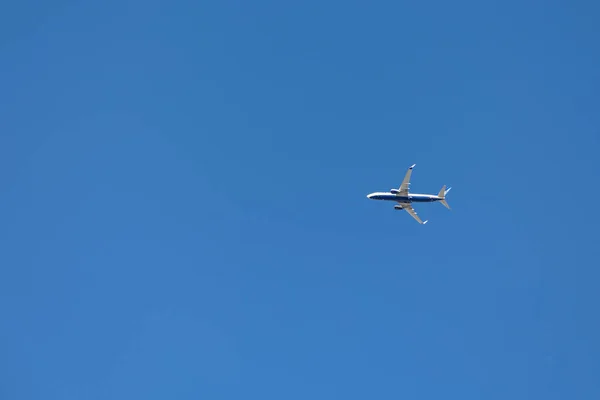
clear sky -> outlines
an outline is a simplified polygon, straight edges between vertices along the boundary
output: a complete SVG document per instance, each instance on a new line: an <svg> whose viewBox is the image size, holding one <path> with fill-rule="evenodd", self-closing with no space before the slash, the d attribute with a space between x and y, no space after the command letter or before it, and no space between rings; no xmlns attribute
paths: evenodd
<svg viewBox="0 0 600 400"><path fill-rule="evenodd" d="M600 398L599 242L600 150L600 4L596 1L301 1L37 1L2 1L0 12L0 400L59 399L368 399L551 400ZM428 224L423 226L388 203L367 200L366 194L398 187L408 166L416 162L411 190L436 194L444 184L454 187L448 196L451 212L438 203L414 206Z"/></svg>

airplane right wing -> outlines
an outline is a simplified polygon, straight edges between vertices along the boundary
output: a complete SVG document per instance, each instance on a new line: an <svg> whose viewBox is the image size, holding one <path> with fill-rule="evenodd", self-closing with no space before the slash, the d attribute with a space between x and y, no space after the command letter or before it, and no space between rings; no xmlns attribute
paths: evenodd
<svg viewBox="0 0 600 400"><path fill-rule="evenodd" d="M405 210L417 221L421 224L425 224L428 222L427 220L423 222L418 216L416 212L410 203L400 203L401 207Z"/></svg>
<svg viewBox="0 0 600 400"><path fill-rule="evenodd" d="M416 164L412 164L414 165L410 166L400 186L398 195L403 196L407 196L409 192L410 181L411 177L412 171Z"/></svg>

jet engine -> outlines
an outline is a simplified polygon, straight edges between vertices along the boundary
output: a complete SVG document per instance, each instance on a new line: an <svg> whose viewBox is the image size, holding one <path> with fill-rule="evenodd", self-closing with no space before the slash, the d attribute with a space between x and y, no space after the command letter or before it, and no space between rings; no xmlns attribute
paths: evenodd
<svg viewBox="0 0 600 400"><path fill-rule="evenodd" d="M403 208L403 207L399 205L396 205L395 204L394 209L398 210L402 210Z"/></svg>
<svg viewBox="0 0 600 400"><path fill-rule="evenodd" d="M392 189L391 188L390 193L395 194L395 195L399 193L399 190L397 189Z"/></svg>

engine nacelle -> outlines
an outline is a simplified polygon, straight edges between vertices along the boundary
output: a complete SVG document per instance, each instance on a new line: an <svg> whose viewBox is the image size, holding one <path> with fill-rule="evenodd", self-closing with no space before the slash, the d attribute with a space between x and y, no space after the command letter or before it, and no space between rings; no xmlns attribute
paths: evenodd
<svg viewBox="0 0 600 400"><path fill-rule="evenodd" d="M399 194L399 190L397 189L391 189L390 192L391 193L397 195L395 194Z"/></svg>
<svg viewBox="0 0 600 400"><path fill-rule="evenodd" d="M399 205L396 205L395 204L394 209L398 210L402 210L403 208L403 207Z"/></svg>

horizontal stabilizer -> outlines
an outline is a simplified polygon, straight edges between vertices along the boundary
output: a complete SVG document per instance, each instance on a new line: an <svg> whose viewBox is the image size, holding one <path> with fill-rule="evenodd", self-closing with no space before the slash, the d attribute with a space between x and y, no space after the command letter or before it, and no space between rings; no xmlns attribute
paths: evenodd
<svg viewBox="0 0 600 400"><path fill-rule="evenodd" d="M438 197L443 198L445 197L446 191L446 186L444 185L441 189L438 194Z"/></svg>
<svg viewBox="0 0 600 400"><path fill-rule="evenodd" d="M441 199L440 202L441 203L448 209L450 209L450 207L446 201L445 198L446 194L452 189L450 188L446 189L446 185L444 185L441 189L438 194L438 197Z"/></svg>

